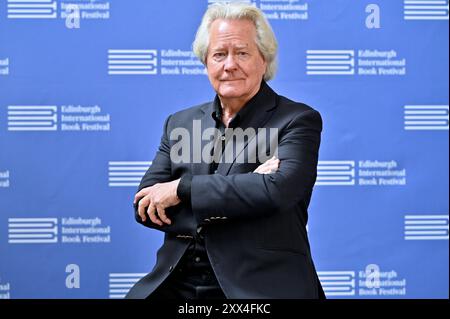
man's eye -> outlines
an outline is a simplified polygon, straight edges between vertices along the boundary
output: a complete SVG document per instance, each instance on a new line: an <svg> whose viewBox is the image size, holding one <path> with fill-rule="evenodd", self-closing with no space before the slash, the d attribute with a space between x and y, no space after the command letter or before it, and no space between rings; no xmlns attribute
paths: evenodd
<svg viewBox="0 0 450 319"><path fill-rule="evenodd" d="M237 53L239 54L237 55L242 56L246 56L249 54L246 52L242 51Z"/></svg>
<svg viewBox="0 0 450 319"><path fill-rule="evenodd" d="M216 58L221 58L225 57L225 54L223 53L214 53L213 57Z"/></svg>

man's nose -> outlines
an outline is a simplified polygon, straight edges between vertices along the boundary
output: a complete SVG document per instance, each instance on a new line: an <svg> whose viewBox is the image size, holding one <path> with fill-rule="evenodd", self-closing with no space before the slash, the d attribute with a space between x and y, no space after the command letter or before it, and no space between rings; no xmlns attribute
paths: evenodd
<svg viewBox="0 0 450 319"><path fill-rule="evenodd" d="M233 71L237 69L237 65L236 58L233 54L229 54L226 59L224 65L225 72L226 71Z"/></svg>

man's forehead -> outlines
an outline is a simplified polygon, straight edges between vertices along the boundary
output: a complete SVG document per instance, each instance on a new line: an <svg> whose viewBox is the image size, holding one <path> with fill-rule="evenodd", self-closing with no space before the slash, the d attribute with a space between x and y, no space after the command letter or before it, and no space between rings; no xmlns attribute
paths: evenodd
<svg viewBox="0 0 450 319"><path fill-rule="evenodd" d="M249 47L249 43L245 42L237 42L231 43L223 41L225 42L222 42L221 41L211 45L211 48L217 49L229 47L230 46L237 49L242 49L247 48Z"/></svg>
<svg viewBox="0 0 450 319"><path fill-rule="evenodd" d="M257 43L254 40L254 30L248 28L247 26L253 26L251 21L245 19L239 20L234 20L218 19L213 22L217 24L211 28L209 33L210 39L209 47L214 49L221 48L227 48L231 47L237 49L243 49L251 47ZM242 23L246 24L246 27L242 27Z"/></svg>

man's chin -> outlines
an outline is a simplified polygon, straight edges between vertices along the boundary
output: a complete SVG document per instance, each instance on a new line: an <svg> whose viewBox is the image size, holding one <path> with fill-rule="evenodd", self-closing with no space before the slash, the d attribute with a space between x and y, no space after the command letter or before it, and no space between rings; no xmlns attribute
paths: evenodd
<svg viewBox="0 0 450 319"><path fill-rule="evenodd" d="M220 96L224 98L238 98L244 96L246 92L243 91L241 86L236 85L236 87L231 87L229 86L225 88L220 88L218 93L219 93Z"/></svg>

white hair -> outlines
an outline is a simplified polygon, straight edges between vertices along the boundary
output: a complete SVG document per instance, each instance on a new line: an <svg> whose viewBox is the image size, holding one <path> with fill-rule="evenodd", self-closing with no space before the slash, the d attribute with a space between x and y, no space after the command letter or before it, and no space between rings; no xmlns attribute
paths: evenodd
<svg viewBox="0 0 450 319"><path fill-rule="evenodd" d="M218 2L210 5L204 15L201 23L197 31L193 45L193 50L196 56L206 65L206 59L209 43L209 32L212 22L218 19L245 19L253 22L256 29L256 37L255 42L267 65L266 71L264 75L264 80L268 81L274 77L277 67L276 56L278 47L276 38L270 25L261 10L250 4L237 2L227 3Z"/></svg>

